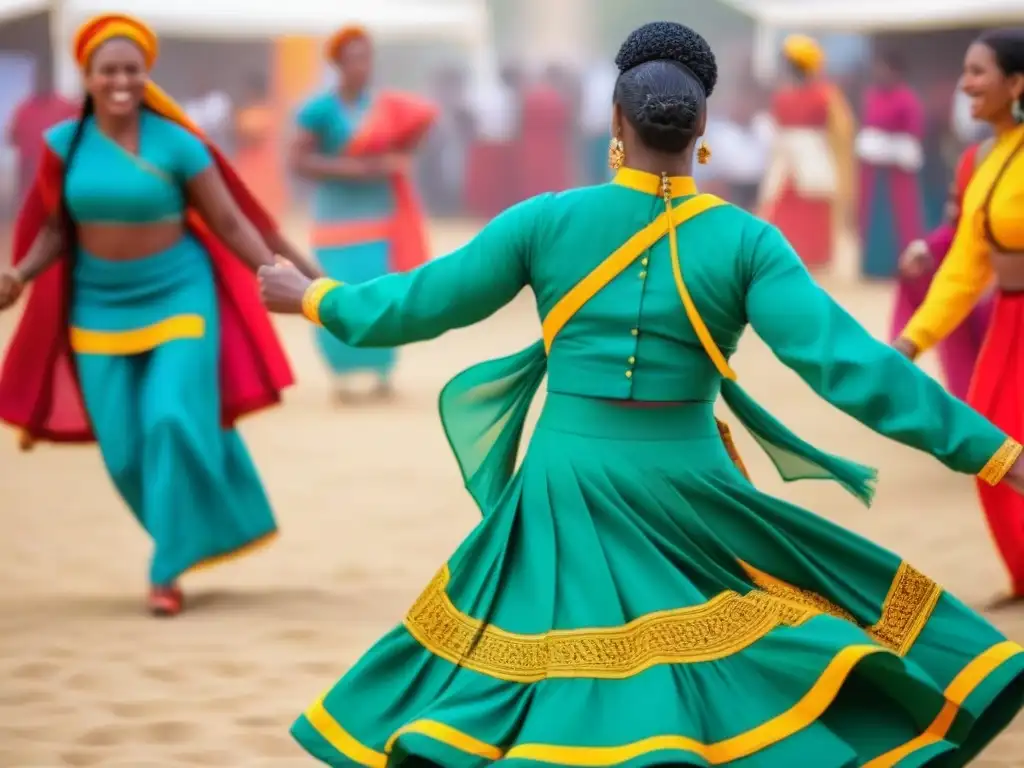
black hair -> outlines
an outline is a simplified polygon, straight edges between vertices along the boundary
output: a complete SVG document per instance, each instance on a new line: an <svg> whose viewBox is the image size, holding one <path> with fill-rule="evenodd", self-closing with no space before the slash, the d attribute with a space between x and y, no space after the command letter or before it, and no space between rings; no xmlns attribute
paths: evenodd
<svg viewBox="0 0 1024 768"><path fill-rule="evenodd" d="M1004 75L1024 75L1024 28L995 28L982 33L975 41L986 46L992 51L997 65ZM1001 245L995 236L991 226L991 206L995 191L1013 161L1024 148L1024 138L1022 138L1004 161L988 191L982 207L982 217L986 238L992 246L999 250L1008 250ZM1024 94L1017 101L1018 109L1024 109Z"/></svg>
<svg viewBox="0 0 1024 768"><path fill-rule="evenodd" d="M996 28L984 32L977 38L976 42L983 44L992 51L997 65L1004 75L1024 75L1024 28ZM1024 93L1018 101L1020 107L1024 109Z"/></svg>
<svg viewBox="0 0 1024 768"><path fill-rule="evenodd" d="M95 111L94 100L90 94L86 94L69 143L63 166L59 210L64 240L64 255L66 266L67 294L68 299L65 303L65 312L69 311L73 294L74 281L73 276L77 252L77 228L69 207L67 195L68 178L76 156L84 137L86 124ZM70 327L70 316L65 321L65 327Z"/></svg>
<svg viewBox="0 0 1024 768"><path fill-rule="evenodd" d="M613 99L636 132L641 142L651 150L668 154L678 154L692 144L706 112L706 100L714 90L718 76L717 64L710 46L702 36L687 26L672 22L654 22L642 26L632 32L622 45L615 60L620 73L615 85Z"/></svg>

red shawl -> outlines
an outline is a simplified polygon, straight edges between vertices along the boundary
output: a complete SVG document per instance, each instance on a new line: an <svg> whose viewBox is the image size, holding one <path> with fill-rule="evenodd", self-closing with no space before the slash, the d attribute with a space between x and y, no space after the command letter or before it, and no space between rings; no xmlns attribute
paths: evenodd
<svg viewBox="0 0 1024 768"><path fill-rule="evenodd" d="M371 107L355 135L345 148L347 154L358 156L410 151L417 145L436 119L439 110L432 103L406 94L395 92L382 92L375 97ZM392 230L390 256L393 271L405 271L413 269L426 262L430 255L425 217L412 180L405 174L397 174L392 180L395 205L395 225Z"/></svg>
<svg viewBox="0 0 1024 768"><path fill-rule="evenodd" d="M23 447L28 448L35 439L56 442L90 442L94 439L75 372L68 334L68 261L64 257L35 280L0 371L0 420L24 430ZM216 278L221 328L220 379L223 424L230 427L240 416L280 402L282 390L295 382L286 354L260 301L257 282L247 267L207 228L195 211L188 211L188 227L210 254ZM27 254L51 212L58 208L64 167L59 157L48 149L44 153L35 183L20 211L14 232L13 263L18 264ZM262 234L276 231L275 223L252 196L228 162L214 146L206 143L239 208Z"/></svg>

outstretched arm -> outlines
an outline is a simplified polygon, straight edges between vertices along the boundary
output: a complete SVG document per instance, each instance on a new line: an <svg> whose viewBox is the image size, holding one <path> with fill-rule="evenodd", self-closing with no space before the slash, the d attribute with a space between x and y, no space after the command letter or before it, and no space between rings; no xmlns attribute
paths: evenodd
<svg viewBox="0 0 1024 768"><path fill-rule="evenodd" d="M774 227L766 226L755 244L749 265L750 280L746 302L749 323L782 362L792 369L822 398L880 434L931 454L954 471L979 475L995 484L1021 453L1020 445L917 368L900 353L875 339L812 279L787 241Z"/></svg>
<svg viewBox="0 0 1024 768"><path fill-rule="evenodd" d="M260 275L265 302L272 311L302 313L309 319L321 325L346 344L365 347L392 347L433 338L449 330L473 324L491 315L514 298L528 283L529 267L535 230L538 226L546 195L522 202L499 215L465 246L409 272L390 274L359 285L344 285L327 280L317 280L311 284L282 268L262 270Z"/></svg>

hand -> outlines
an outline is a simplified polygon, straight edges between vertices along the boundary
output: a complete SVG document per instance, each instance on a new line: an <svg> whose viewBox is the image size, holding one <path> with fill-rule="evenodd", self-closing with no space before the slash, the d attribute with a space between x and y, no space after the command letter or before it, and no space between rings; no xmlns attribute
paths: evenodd
<svg viewBox="0 0 1024 768"><path fill-rule="evenodd" d="M312 282L290 263L280 260L273 266L263 266L259 268L257 275L260 287L261 299L269 311L284 314L301 314L303 297Z"/></svg>
<svg viewBox="0 0 1024 768"><path fill-rule="evenodd" d="M906 338L900 337L891 345L899 352L911 360L915 360L919 352L918 346Z"/></svg>
<svg viewBox="0 0 1024 768"><path fill-rule="evenodd" d="M934 259L926 242L919 239L909 243L899 258L899 273L905 278L911 279L923 276L934 268Z"/></svg>
<svg viewBox="0 0 1024 768"><path fill-rule="evenodd" d="M15 269L9 269L0 272L0 311L6 310L15 304L20 296L24 289L24 282L20 274Z"/></svg>
<svg viewBox="0 0 1024 768"><path fill-rule="evenodd" d="M311 280L321 278L326 276L320 265L315 261L299 253L294 253L287 257L276 255L277 263L281 265L290 264L293 266L305 276Z"/></svg>
<svg viewBox="0 0 1024 768"><path fill-rule="evenodd" d="M406 154L387 154L379 157L381 173L385 175L401 175L409 173L412 167L412 158Z"/></svg>

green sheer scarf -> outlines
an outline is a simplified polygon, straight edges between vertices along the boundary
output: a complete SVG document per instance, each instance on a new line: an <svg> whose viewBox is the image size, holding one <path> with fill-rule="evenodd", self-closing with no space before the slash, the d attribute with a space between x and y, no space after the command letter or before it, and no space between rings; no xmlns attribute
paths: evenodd
<svg viewBox="0 0 1024 768"><path fill-rule="evenodd" d="M484 516L497 506L516 472L518 456L528 412L547 371L547 352L556 335L574 313L660 238L669 235L672 248L674 276L688 317L723 376L721 391L723 400L772 461L783 480L824 479L837 482L868 506L874 497L877 470L827 453L799 438L763 408L740 387L695 308L682 279L675 239L675 228L684 221L724 203L710 195L699 195L672 209L672 199L681 188L688 192L693 186L692 178L673 179L635 172L619 173L615 182L653 194L664 192L667 211L617 250L562 298L544 320L545 338L512 355L474 365L452 378L439 394L439 410L442 424L466 486Z"/></svg>

